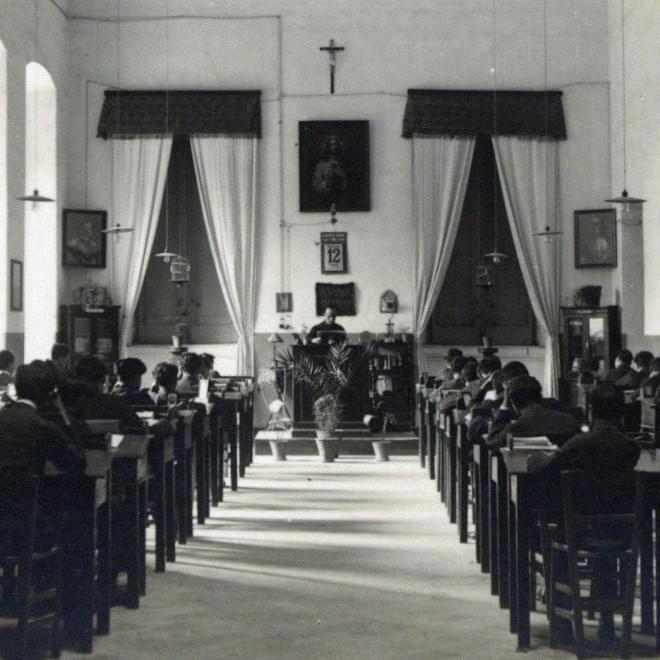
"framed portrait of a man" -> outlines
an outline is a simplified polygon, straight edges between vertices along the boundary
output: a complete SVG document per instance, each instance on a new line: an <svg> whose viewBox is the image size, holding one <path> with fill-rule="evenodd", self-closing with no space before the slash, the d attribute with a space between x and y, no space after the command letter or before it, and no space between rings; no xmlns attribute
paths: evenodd
<svg viewBox="0 0 660 660"><path fill-rule="evenodd" d="M106 235L104 231L107 225L107 211L93 210L63 209L62 266L89 268L106 268Z"/></svg>
<svg viewBox="0 0 660 660"><path fill-rule="evenodd" d="M617 263L616 220L616 209L596 209L594 210L579 210L574 212L575 224L575 268L602 267L616 267Z"/></svg>

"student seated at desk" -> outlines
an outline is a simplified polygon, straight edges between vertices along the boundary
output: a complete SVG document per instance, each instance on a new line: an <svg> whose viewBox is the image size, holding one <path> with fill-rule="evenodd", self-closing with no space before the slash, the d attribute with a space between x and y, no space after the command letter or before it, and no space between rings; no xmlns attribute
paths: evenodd
<svg viewBox="0 0 660 660"><path fill-rule="evenodd" d="M480 378L479 387L477 391L472 398L472 404L478 404L483 401L487 393L493 391L493 376L502 369L501 361L497 356L486 356L478 363L478 369Z"/></svg>
<svg viewBox="0 0 660 660"><path fill-rule="evenodd" d="M441 390L454 390L463 389L465 383L462 378L461 373L464 366L468 363L468 359L462 355L453 358L451 365L451 371L452 369L451 377L443 380L439 388Z"/></svg>
<svg viewBox="0 0 660 660"><path fill-rule="evenodd" d="M438 401L438 410L441 412L448 412L454 408L465 409L464 400L464 394L472 395L478 391L479 383L477 372L477 365L473 362L469 362L461 368L460 380L463 384L462 391L450 394Z"/></svg>
<svg viewBox="0 0 660 660"><path fill-rule="evenodd" d="M590 431L576 434L552 454L537 452L528 459L528 467L530 471L552 475L552 481L558 485L560 471L565 470L582 470L600 475L608 475L613 490L620 491L620 500L623 507L630 508L634 494L634 468L639 458L640 449L637 443L621 432L624 397L623 392L611 383L601 383L594 388L591 397L592 426Z"/></svg>
<svg viewBox="0 0 660 660"><path fill-rule="evenodd" d="M142 377L146 372L146 366L142 361L136 358L125 358L116 363L115 368L118 378L118 380L112 391L113 395L122 397L129 406L145 405L147 406L153 403L147 391L141 388L141 381Z"/></svg>
<svg viewBox="0 0 660 660"><path fill-rule="evenodd" d="M641 389L644 397L653 398L653 397L658 398L658 391L660 387L660 358L654 358L650 363L648 377L643 380L641 384Z"/></svg>
<svg viewBox="0 0 660 660"><path fill-rule="evenodd" d="M65 472L80 473L84 471L86 463L83 451L65 435L57 425L44 419L39 412L47 407L55 392L56 382L53 372L44 361L34 361L27 365L20 366L16 373L16 386L17 400L6 404L0 411L0 469L12 468L38 474L42 474L47 460Z"/></svg>
<svg viewBox="0 0 660 660"><path fill-rule="evenodd" d="M178 381L178 369L175 364L164 362L157 364L152 373L154 379L154 383L148 392L156 405L167 404L169 396L173 394L176 396L176 392Z"/></svg>
<svg viewBox="0 0 660 660"><path fill-rule="evenodd" d="M619 350L615 359L615 367L604 376L603 381L612 383L622 389L632 389L640 386L640 380L636 372L631 366L633 359L633 354L627 348Z"/></svg>
<svg viewBox="0 0 660 660"><path fill-rule="evenodd" d="M536 379L530 376L519 376L510 381L507 388L507 399L517 417L505 425L501 432L487 440L487 445L492 448L505 446L508 435L523 437L546 436L554 444L560 446L580 431L577 419L571 414L550 408L544 404L541 385Z"/></svg>
<svg viewBox="0 0 660 660"><path fill-rule="evenodd" d="M654 358L653 354L649 351L643 350L635 354L633 361L633 368L636 372L640 383L644 380L649 377L651 363Z"/></svg>
<svg viewBox="0 0 660 660"><path fill-rule="evenodd" d="M69 409L73 415L82 420L101 419L118 420L120 429L123 432L142 429L142 422L130 406L125 397L106 394L102 391L107 372L106 365L94 356L84 356L78 361L74 373L75 380L73 384L77 389L77 398L68 398L67 403ZM149 398L149 404L154 404Z"/></svg>
<svg viewBox="0 0 660 660"><path fill-rule="evenodd" d="M15 360L14 354L8 350L2 350L0 353L0 388L6 389L9 384L14 383L13 373Z"/></svg>
<svg viewBox="0 0 660 660"><path fill-rule="evenodd" d="M205 379L216 378L220 378L219 372L214 369L214 364L215 358L212 354L206 353L201 353L200 357L202 361L201 377Z"/></svg>
<svg viewBox="0 0 660 660"><path fill-rule="evenodd" d="M181 366L181 373L176 388L177 393L182 394L196 395L199 388L199 380L201 375L203 363L201 357L195 353L190 352L183 355Z"/></svg>
<svg viewBox="0 0 660 660"><path fill-rule="evenodd" d="M449 349L444 357L445 361L445 366L437 379L441 382L452 380L454 376L453 363L455 358L464 356L462 351L463 350L453 347Z"/></svg>

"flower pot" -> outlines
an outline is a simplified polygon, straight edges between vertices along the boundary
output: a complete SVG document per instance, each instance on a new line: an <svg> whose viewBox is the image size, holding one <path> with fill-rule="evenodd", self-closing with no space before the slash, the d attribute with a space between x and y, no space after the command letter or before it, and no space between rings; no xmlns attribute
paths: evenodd
<svg viewBox="0 0 660 660"><path fill-rule="evenodd" d="M274 460L280 462L286 460L286 443L277 441L269 441L270 447L272 454Z"/></svg>
<svg viewBox="0 0 660 660"><path fill-rule="evenodd" d="M316 444L321 462L333 462L338 455L339 439L335 434L330 432L317 430Z"/></svg>
<svg viewBox="0 0 660 660"><path fill-rule="evenodd" d="M389 461L389 457L390 441L372 441L372 444L374 451L376 461L381 462L385 462Z"/></svg>

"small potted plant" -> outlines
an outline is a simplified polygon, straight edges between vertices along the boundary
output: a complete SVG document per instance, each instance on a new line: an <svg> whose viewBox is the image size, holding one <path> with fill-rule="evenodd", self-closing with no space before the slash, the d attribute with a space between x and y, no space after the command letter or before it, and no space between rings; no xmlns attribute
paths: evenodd
<svg viewBox="0 0 660 660"><path fill-rule="evenodd" d="M315 400L313 404L313 413L317 426L316 437L316 442L320 457L322 462L332 462L338 453L339 446L339 439L336 433L341 407L337 397L332 394L324 394Z"/></svg>
<svg viewBox="0 0 660 660"><path fill-rule="evenodd" d="M321 359L316 359L304 354L296 357L288 350L278 354L275 361L277 367L291 372L294 380L305 383L313 397L313 412L317 427L317 445L322 462L331 462L338 454L340 439L336 431L342 413L341 396L349 389L365 370L366 357L369 353L369 347L349 347L347 343L329 345L327 354Z"/></svg>

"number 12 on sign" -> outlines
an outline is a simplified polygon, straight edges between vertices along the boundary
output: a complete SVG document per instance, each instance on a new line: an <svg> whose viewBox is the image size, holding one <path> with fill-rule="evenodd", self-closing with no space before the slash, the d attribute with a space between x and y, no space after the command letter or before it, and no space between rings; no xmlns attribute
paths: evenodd
<svg viewBox="0 0 660 660"><path fill-rule="evenodd" d="M321 265L323 274L347 273L347 232L321 232Z"/></svg>

